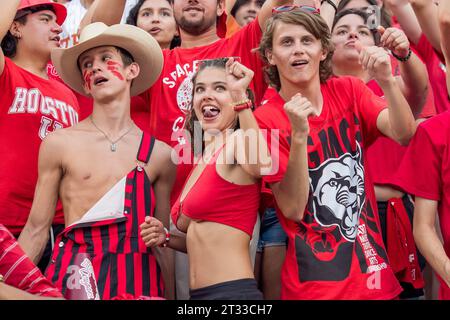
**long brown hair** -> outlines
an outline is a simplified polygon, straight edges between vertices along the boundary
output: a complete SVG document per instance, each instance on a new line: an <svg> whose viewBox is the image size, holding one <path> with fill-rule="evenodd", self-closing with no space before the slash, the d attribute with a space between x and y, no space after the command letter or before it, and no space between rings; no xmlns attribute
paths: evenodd
<svg viewBox="0 0 450 320"><path fill-rule="evenodd" d="M199 63L199 69L192 78L192 97L190 105L190 111L186 118L185 128L189 133L191 141L191 147L194 153L194 155L198 155L198 151L204 150L204 130L200 127L194 125L198 120L194 110L193 104L195 92L195 87L197 78L199 74L208 68L216 68L225 70L225 66L229 58L216 58L218 59L204 60ZM247 95L254 106L254 95L250 88L247 88ZM237 120L233 130L236 130L240 128L239 120Z"/></svg>

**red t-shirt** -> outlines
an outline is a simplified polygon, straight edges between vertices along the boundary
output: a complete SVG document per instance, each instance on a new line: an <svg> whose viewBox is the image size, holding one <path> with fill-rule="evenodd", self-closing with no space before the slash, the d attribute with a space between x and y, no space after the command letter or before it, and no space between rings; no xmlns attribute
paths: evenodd
<svg viewBox="0 0 450 320"><path fill-rule="evenodd" d="M258 46L262 35L258 20L254 21L229 38L219 40L210 45L200 47L188 48L177 47L171 50L164 50L164 65L160 78L148 91L141 95L150 106L150 133L160 140L173 147L180 158L186 159L185 163L177 165L177 175L171 197L172 203L176 200L187 176L192 168L191 164L185 164L191 162L190 149L183 132L186 117L191 109L192 85L191 78L198 68L199 61L206 59L235 56L240 57L241 63L250 68L255 72L251 87L255 94L257 104L259 104L267 87L264 80L263 64L257 54L250 51Z"/></svg>
<svg viewBox="0 0 450 320"><path fill-rule="evenodd" d="M58 290L49 280L44 277L40 271L25 254L12 234L0 223L0 274L4 276L5 283L11 286L25 291L31 294L50 297L62 297L62 294Z"/></svg>
<svg viewBox="0 0 450 320"><path fill-rule="evenodd" d="M251 87L255 92L257 104L259 104L267 86L264 81L262 62L256 54L250 51L259 45L262 34L257 18L254 22L245 27L228 39L221 39L210 45L200 47L188 48L177 47L171 50L164 50L164 66L160 77L156 83L146 92L142 96L151 106L151 132L156 138L173 146L178 144L177 140L171 139L173 133L177 133L183 129L185 119L191 108L192 86L191 78L195 73L201 60L223 57L238 56L243 64L252 69L255 73Z"/></svg>
<svg viewBox="0 0 450 320"><path fill-rule="evenodd" d="M400 293L401 289L388 263L387 256L382 239L372 183L364 172L365 162L365 148L372 143L380 134L376 124L379 113L386 107L385 101L376 96L358 79L350 77L332 78L321 86L324 103L321 115L310 118L310 133L308 139L308 160L310 183L310 196L303 220L300 224L285 218L277 207L277 213L281 223L289 238L286 257L282 271L282 299L392 299ZM264 177L268 183L276 183L281 181L286 171L289 157L291 126L283 108L285 101L278 95L254 112L261 129L279 129L279 140L269 136L268 140L275 167L280 166L274 174ZM276 141L279 141L279 156L276 155Z"/></svg>
<svg viewBox="0 0 450 320"><path fill-rule="evenodd" d="M434 117L420 124L413 139L410 143L407 151L401 164L401 167L397 175L397 184L408 193L427 199L439 202L438 209L440 225L442 235L446 254L450 257L450 160L450 110ZM445 283L441 281L440 298L450 299L450 289Z"/></svg>
<svg viewBox="0 0 450 320"><path fill-rule="evenodd" d="M382 185L391 184L394 176L400 165L402 159L406 151L407 147L401 145L395 141L385 136L380 136L367 150L367 155L368 161L366 170L371 177L372 180L375 185ZM420 118L428 118L434 116L436 113L432 93L430 90L426 102L421 113ZM377 95L384 98L384 93L375 80L371 80L366 85Z"/></svg>
<svg viewBox="0 0 450 320"><path fill-rule="evenodd" d="M0 203L0 223L4 224L14 234L20 233L26 222L32 205L38 173L38 155L41 142L48 133L60 128L70 127L78 122L79 107L76 98L67 87L55 80L47 80L37 76L17 66L9 59L5 57L5 67L3 72L0 76ZM58 203L54 222L64 224L62 206Z"/></svg>
<svg viewBox="0 0 450 320"><path fill-rule="evenodd" d="M448 99L446 84L446 69L445 65L439 58L429 41L424 34L422 34L419 41L416 46L412 45L415 51L425 64L427 68L428 74L430 80L431 86L433 93L436 110L437 114L450 110L450 102Z"/></svg>

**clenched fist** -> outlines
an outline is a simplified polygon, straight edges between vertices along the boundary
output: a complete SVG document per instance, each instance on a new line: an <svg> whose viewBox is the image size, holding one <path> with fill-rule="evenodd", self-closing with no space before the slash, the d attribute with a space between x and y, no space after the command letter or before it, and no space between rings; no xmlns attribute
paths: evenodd
<svg viewBox="0 0 450 320"><path fill-rule="evenodd" d="M358 50L360 50L360 64L362 65L363 69L368 70L370 76L376 80L380 83L385 83L393 79L392 71L391 66L390 57L384 48L375 46L368 47L359 47Z"/></svg>
<svg viewBox="0 0 450 320"><path fill-rule="evenodd" d="M291 124L292 133L298 137L302 138L306 138L309 133L309 126L308 117L317 113L309 100L301 95L302 94L298 93L292 97L290 101L289 101L284 105L284 109L288 117Z"/></svg>
<svg viewBox="0 0 450 320"><path fill-rule="evenodd" d="M142 239L147 247L154 247L164 243L165 239L165 233L164 226L161 221L153 217L145 216L145 222L140 225L141 232L140 233Z"/></svg>
<svg viewBox="0 0 450 320"><path fill-rule="evenodd" d="M401 30L396 28L391 28L385 29L381 26L377 28L381 35L380 44L385 48L389 50L399 57L405 57L408 55L410 47L410 43L405 33Z"/></svg>

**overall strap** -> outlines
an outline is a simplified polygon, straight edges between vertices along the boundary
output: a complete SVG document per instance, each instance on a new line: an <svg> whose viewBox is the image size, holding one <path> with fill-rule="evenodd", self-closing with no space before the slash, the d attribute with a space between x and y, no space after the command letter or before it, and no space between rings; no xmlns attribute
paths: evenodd
<svg viewBox="0 0 450 320"><path fill-rule="evenodd" d="M137 160L143 163L148 163L151 154L154 146L155 140L155 138L149 134L145 132L143 132L141 141L137 156Z"/></svg>

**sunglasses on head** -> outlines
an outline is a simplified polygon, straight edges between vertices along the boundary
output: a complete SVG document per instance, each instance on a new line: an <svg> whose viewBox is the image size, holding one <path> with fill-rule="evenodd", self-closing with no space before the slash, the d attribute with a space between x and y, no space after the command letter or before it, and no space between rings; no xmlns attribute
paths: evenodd
<svg viewBox="0 0 450 320"><path fill-rule="evenodd" d="M285 6L280 6L272 9L272 15L278 14L279 13L288 12L296 10L299 10L308 13L315 14L319 14L320 16L320 10L314 7L303 5L305 6L291 5L283 5Z"/></svg>

